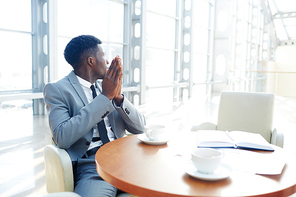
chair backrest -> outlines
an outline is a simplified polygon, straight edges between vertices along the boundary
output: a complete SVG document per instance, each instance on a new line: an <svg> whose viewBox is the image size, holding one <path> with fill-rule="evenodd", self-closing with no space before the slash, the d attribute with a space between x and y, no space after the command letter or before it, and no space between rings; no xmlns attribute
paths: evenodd
<svg viewBox="0 0 296 197"><path fill-rule="evenodd" d="M73 176L72 165L70 157L67 152L63 149L59 148L55 145L47 145L44 149L44 156L46 180L47 192L50 193L59 192L63 192L67 191L72 192L74 189L74 180Z"/></svg>
<svg viewBox="0 0 296 197"><path fill-rule="evenodd" d="M229 131L238 130L256 133L260 133L268 142L270 142L273 123L274 99L274 94L264 93L240 92L222 92L221 95L218 115L217 130L227 130Z"/></svg>

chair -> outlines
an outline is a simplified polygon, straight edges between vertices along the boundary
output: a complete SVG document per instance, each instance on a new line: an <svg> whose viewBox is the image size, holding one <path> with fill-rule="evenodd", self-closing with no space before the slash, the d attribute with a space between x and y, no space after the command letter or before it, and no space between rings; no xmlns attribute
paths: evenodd
<svg viewBox="0 0 296 197"><path fill-rule="evenodd" d="M53 144L53 140L51 145L45 145L44 152L45 170L47 193L56 193L51 196L71 196L76 197L80 195L75 195L74 190L74 179L72 167L72 163L70 157L66 151ZM126 193L117 194L117 197L132 197L133 195Z"/></svg>
<svg viewBox="0 0 296 197"><path fill-rule="evenodd" d="M52 144L50 145L45 146L44 151L45 168L46 180L47 192L49 193L60 192L73 192L74 190L74 181L72 167L72 163L70 157L67 152L63 149L62 149L55 145Z"/></svg>
<svg viewBox="0 0 296 197"><path fill-rule="evenodd" d="M203 123L197 126L192 127L191 131L204 130L222 130L227 131L238 130L256 133L260 134L269 142L280 147L284 147L283 146L284 137L282 133L272 128L273 120L274 102L275 98L274 94L265 93L237 92L231 92L225 91L221 93L219 108L217 124L212 123L208 122Z"/></svg>

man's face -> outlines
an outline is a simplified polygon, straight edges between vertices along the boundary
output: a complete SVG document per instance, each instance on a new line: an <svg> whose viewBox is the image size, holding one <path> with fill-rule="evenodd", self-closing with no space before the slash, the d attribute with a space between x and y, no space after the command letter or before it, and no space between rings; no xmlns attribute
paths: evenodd
<svg viewBox="0 0 296 197"><path fill-rule="evenodd" d="M98 49L96 53L96 63L94 67L94 71L97 76L98 79L103 79L104 76L107 68L108 68L107 66L109 63L107 59L106 58L106 54L101 45L98 45Z"/></svg>

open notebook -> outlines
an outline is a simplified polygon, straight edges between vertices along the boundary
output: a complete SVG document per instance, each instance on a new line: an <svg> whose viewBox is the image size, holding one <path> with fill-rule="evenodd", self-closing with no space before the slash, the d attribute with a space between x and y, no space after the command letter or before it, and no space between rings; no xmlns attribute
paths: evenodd
<svg viewBox="0 0 296 197"><path fill-rule="evenodd" d="M229 131L211 130L201 130L197 132L197 147L226 148L235 148L254 149L259 150L274 151L274 149L260 134L256 133L247 132L241 131L233 131L227 132Z"/></svg>

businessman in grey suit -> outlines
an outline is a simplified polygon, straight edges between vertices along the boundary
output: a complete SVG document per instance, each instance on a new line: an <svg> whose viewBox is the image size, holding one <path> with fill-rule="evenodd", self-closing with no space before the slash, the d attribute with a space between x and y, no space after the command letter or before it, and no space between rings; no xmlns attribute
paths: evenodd
<svg viewBox="0 0 296 197"><path fill-rule="evenodd" d="M90 35L82 35L72 39L67 45L64 52L64 56L66 60L73 68L69 75L56 82L48 83L44 89L44 97L46 106L49 116L49 124L55 144L68 152L72 160L75 186L74 191L82 196L116 196L117 189L102 179L98 174L95 167L95 154L98 149L106 143L124 136L126 130L134 134L143 133L145 122L145 118L121 93L123 67L119 56L115 57L112 61L108 70L107 66L109 63L105 56L105 53L98 38ZM102 80L100 85L98 79Z"/></svg>

